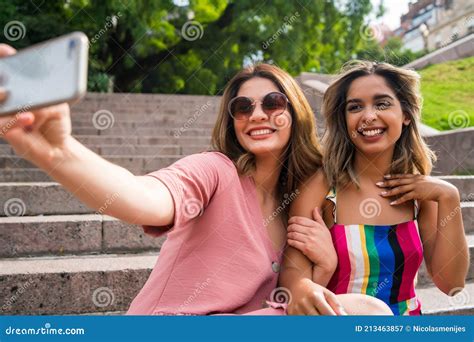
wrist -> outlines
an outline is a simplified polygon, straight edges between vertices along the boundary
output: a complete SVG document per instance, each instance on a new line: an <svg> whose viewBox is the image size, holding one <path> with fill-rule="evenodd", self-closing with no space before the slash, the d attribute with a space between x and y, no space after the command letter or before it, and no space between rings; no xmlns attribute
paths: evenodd
<svg viewBox="0 0 474 342"><path fill-rule="evenodd" d="M80 152L78 151L80 144L75 138L70 135L69 134L59 146L55 146L49 150L47 155L43 158L38 163L41 168L45 170L49 173L52 173L59 168L60 165L71 160L78 159Z"/></svg>
<svg viewBox="0 0 474 342"><path fill-rule="evenodd" d="M313 265L313 273L315 269L316 271L317 269L318 274L323 275L331 275L335 272L337 265L335 262L334 264L330 264L324 265L317 264Z"/></svg>
<svg viewBox="0 0 474 342"><path fill-rule="evenodd" d="M322 272L329 274L333 274L337 267L338 260L337 255L335 252L330 255L327 255L327 257L325 257L324 262L319 262L314 264L313 268L318 267L321 271Z"/></svg>

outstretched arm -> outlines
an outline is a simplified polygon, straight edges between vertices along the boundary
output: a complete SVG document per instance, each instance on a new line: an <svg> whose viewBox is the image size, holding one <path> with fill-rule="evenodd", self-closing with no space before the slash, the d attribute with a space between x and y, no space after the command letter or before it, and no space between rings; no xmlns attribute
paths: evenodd
<svg viewBox="0 0 474 342"><path fill-rule="evenodd" d="M87 148L71 136L71 127L70 110L68 104L62 104L30 112L26 112L0 117L0 137L8 142L18 155L28 160L46 172L55 180L60 183L75 196L91 208L105 214L113 216L130 223L135 224L158 226L167 226L173 222L174 212L174 206L170 192L162 183L150 177L144 176L134 176L131 172L104 159ZM0 58L15 53L14 49L4 44L0 44ZM8 97L7 89L0 89L0 103Z"/></svg>

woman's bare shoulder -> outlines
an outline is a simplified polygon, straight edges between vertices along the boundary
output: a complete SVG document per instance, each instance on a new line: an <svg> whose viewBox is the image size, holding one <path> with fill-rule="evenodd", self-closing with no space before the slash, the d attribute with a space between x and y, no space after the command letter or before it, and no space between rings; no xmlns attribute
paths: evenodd
<svg viewBox="0 0 474 342"><path fill-rule="evenodd" d="M323 170L319 170L314 174L305 182L298 188L298 195L292 205L291 215L299 215L304 216L311 215L312 210L316 207L320 207L324 205L324 201L325 197L328 192L328 184L325 176Z"/></svg>
<svg viewBox="0 0 474 342"><path fill-rule="evenodd" d="M323 170L321 169L320 169L312 175L307 181L303 183L301 187L303 191L311 193L316 194L324 193L325 196L329 190L329 185L326 177Z"/></svg>

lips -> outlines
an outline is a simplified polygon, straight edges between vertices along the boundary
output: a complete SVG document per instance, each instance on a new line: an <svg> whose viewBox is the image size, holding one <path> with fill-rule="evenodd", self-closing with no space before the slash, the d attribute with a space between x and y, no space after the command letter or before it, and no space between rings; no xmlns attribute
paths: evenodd
<svg viewBox="0 0 474 342"><path fill-rule="evenodd" d="M362 128L358 129L358 133L365 137L372 137L382 135L386 130L386 128L378 127L377 128L373 127L369 128L368 127L366 128Z"/></svg>
<svg viewBox="0 0 474 342"><path fill-rule="evenodd" d="M248 131L247 134L251 136L257 136L271 134L275 132L276 130L272 128L266 127L256 127L258 128L254 128Z"/></svg>

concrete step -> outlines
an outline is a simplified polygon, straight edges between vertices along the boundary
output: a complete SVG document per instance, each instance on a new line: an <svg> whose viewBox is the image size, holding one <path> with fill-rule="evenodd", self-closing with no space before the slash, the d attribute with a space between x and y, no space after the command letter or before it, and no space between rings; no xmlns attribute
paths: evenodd
<svg viewBox="0 0 474 342"><path fill-rule="evenodd" d="M35 215L72 214L88 213L92 211L84 207L60 185L54 182L11 182L6 182L0 183L0 206L3 202L4 209L0 207L0 216L6 216L6 203L11 199L17 199L23 203L24 211L24 215L30 216ZM474 202L461 202L464 226L467 234L474 233ZM149 168L152 164L148 163L146 167L150 170L156 170L160 168ZM46 197L48 201L43 201ZM137 174L146 174L144 173L134 173Z"/></svg>
<svg viewBox="0 0 474 342"><path fill-rule="evenodd" d="M118 156L123 155L181 155L183 156L209 150L209 146L205 145L193 145L188 147L176 145L135 145L126 143L128 144L110 144L86 146L92 151L100 155ZM16 156L14 150L8 145L2 144L0 147L0 156Z"/></svg>
<svg viewBox="0 0 474 342"><path fill-rule="evenodd" d="M438 177L452 184L457 187L460 193L462 201L469 201L474 202L474 175L462 176L456 176L450 175L452 176L444 176Z"/></svg>
<svg viewBox="0 0 474 342"><path fill-rule="evenodd" d="M474 278L474 234L466 234L466 238L468 245L470 256L470 263L466 280L472 282ZM420 288L435 286L428 274L426 267L425 262L423 262L418 274L417 287Z"/></svg>
<svg viewBox="0 0 474 342"><path fill-rule="evenodd" d="M109 155L113 156L128 155L181 155L182 148L178 145L140 145L124 144L122 145L114 145L86 146L91 150L96 153L100 155ZM16 155L13 149L8 145L0 145L0 157L12 156ZM205 146L201 146L202 150L206 148Z"/></svg>
<svg viewBox="0 0 474 342"><path fill-rule="evenodd" d="M97 314L120 314L126 311L135 296L143 286L157 259L157 254L142 253L123 255L95 255L56 257L47 257L0 259L0 305L3 314L11 315L78 314L92 313ZM428 315L451 314L474 314L474 283L468 283L463 291L454 297L447 296L434 287L416 289L422 305L423 313Z"/></svg>
<svg viewBox="0 0 474 342"><path fill-rule="evenodd" d="M430 315L470 315L474 314L474 282L466 283L464 290L455 296L452 297L445 294L435 287L417 289L416 292L421 302L423 314Z"/></svg>
<svg viewBox="0 0 474 342"><path fill-rule="evenodd" d="M157 156L151 155L152 156L142 155L130 155L128 156L124 155L118 156L110 155L112 156L105 155L102 157L113 163L128 169L141 170L149 169L153 170L157 170L170 165L182 157L181 155L161 155ZM22 169L35 168L37 167L25 159L15 156L0 156L0 169Z"/></svg>
<svg viewBox="0 0 474 342"><path fill-rule="evenodd" d="M4 170L6 169L0 169L0 181L3 182L51 182L52 180L46 173L39 169L25 168L17 168L13 169Z"/></svg>
<svg viewBox="0 0 474 342"><path fill-rule="evenodd" d="M145 234L140 226L128 224L108 216L96 214L84 214L80 215L25 216L17 217L0 217L0 258L7 258L28 256L49 255L87 254L125 253L154 250L159 251L165 237L155 238Z"/></svg>
<svg viewBox="0 0 474 342"><path fill-rule="evenodd" d="M142 253L123 255L96 255L0 259L0 306L2 314L13 315L21 314L26 315L76 314L96 312L126 311L134 297L143 286L157 260L157 253Z"/></svg>
<svg viewBox="0 0 474 342"><path fill-rule="evenodd" d="M190 115L184 116L155 114L136 117L126 117L107 114L102 121L100 114L97 116L87 114L85 117L75 114L71 116L72 121L72 126L76 128L98 128L109 127L110 124L114 127L120 127L133 130L139 128L152 127L185 128L214 128L216 117L203 116L199 117Z"/></svg>
<svg viewBox="0 0 474 342"><path fill-rule="evenodd" d="M144 114L154 114L159 113L163 115L188 116L192 115L199 116L217 116L220 100L220 96L214 96L171 95L159 94L89 94L81 101L71 106L72 112L75 115L86 113L93 113L99 110L108 110L116 116Z"/></svg>
<svg viewBox="0 0 474 342"><path fill-rule="evenodd" d="M102 145L121 145L125 144L140 145L176 145L183 146L193 145L208 146L211 140L210 136L203 137L197 136L192 136L192 137L180 135L175 136L153 135L138 135L134 136L130 135L74 135L76 139L87 146ZM0 138L0 145L7 145L6 141Z"/></svg>
<svg viewBox="0 0 474 342"><path fill-rule="evenodd" d="M31 168L14 168L12 169L0 169L0 182L52 182L53 179L49 177L46 173L39 169ZM127 167L129 171L136 175L143 175L158 169L149 168Z"/></svg>

